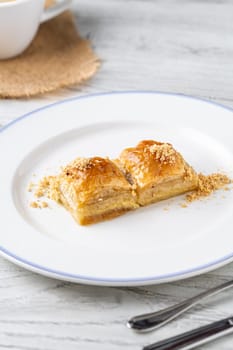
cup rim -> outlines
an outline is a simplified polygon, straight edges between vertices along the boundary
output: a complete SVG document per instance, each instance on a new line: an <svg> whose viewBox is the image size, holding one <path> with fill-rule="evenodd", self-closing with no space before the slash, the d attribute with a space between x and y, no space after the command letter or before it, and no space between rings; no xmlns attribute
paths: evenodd
<svg viewBox="0 0 233 350"><path fill-rule="evenodd" d="M7 7L13 7L25 2L32 1L34 0L12 0L14 1L10 1L0 2L0 8Z"/></svg>

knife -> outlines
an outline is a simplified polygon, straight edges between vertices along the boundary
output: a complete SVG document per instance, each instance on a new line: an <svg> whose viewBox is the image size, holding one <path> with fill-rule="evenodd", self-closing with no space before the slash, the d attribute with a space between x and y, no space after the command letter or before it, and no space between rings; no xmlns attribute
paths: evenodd
<svg viewBox="0 0 233 350"><path fill-rule="evenodd" d="M196 347L228 334L233 333L233 316L210 324L195 329L167 339L143 347L143 350L185 350L192 349Z"/></svg>

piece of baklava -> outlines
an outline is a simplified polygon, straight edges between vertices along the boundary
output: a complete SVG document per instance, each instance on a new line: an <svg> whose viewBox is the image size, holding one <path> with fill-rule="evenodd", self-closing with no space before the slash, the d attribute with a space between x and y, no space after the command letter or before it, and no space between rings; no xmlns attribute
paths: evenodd
<svg viewBox="0 0 233 350"><path fill-rule="evenodd" d="M122 168L125 173L126 177L135 188L137 195L137 203L142 206L165 199L178 195L196 188L198 179L194 169L186 163L181 154L176 151L170 143L163 143L151 140L146 140L140 142L136 147L124 149L117 161L117 164Z"/></svg>
<svg viewBox="0 0 233 350"><path fill-rule="evenodd" d="M58 179L59 184L60 200L65 207L69 210L78 223L85 225L101 221L115 217L138 207L135 198L135 194L130 183L126 179L121 171L111 160L94 156L93 158L78 158L64 168Z"/></svg>

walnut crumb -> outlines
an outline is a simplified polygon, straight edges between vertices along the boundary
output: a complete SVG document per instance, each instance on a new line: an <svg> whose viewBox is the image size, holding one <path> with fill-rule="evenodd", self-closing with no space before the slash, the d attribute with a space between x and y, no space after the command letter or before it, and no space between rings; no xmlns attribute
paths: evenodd
<svg viewBox="0 0 233 350"><path fill-rule="evenodd" d="M44 188L37 188L37 189L34 194L34 195L36 198L40 198L40 197L44 196Z"/></svg>
<svg viewBox="0 0 233 350"><path fill-rule="evenodd" d="M149 151L153 154L155 155L155 159L165 164L174 164L176 160L176 152L172 146L173 145L167 144L169 143L165 143L161 145L155 144L149 147Z"/></svg>
<svg viewBox="0 0 233 350"><path fill-rule="evenodd" d="M193 168L190 168L192 167L186 165L185 168L184 181L188 181L192 180L195 175Z"/></svg>
<svg viewBox="0 0 233 350"><path fill-rule="evenodd" d="M83 171L83 170L87 169L90 163L90 158L81 158L79 157L74 160L66 166L63 169L63 173L67 175L67 176L71 176L71 178L74 174L76 175L77 170Z"/></svg>
<svg viewBox="0 0 233 350"><path fill-rule="evenodd" d="M215 173L208 175L204 175L202 173L198 174L198 184L197 189L186 195L186 201L188 202L192 202L194 201L210 195L215 191L219 189L223 189L226 188L226 185L232 183L231 179L225 175L220 173Z"/></svg>
<svg viewBox="0 0 233 350"><path fill-rule="evenodd" d="M60 201L60 195L59 184L59 180L57 176L46 176L40 183L40 184L44 193L44 196L55 201L59 203Z"/></svg>
<svg viewBox="0 0 233 350"><path fill-rule="evenodd" d="M30 203L30 207L33 208L39 208L39 203L34 201Z"/></svg>
<svg viewBox="0 0 233 350"><path fill-rule="evenodd" d="M41 208L47 208L48 207L48 203L44 201L41 203Z"/></svg>
<svg viewBox="0 0 233 350"><path fill-rule="evenodd" d="M185 203L180 203L180 207L183 208L187 208L188 205Z"/></svg>
<svg viewBox="0 0 233 350"><path fill-rule="evenodd" d="M60 201L59 180L57 176L47 176L40 180L39 182L36 186L34 194L35 198L39 198L44 197L51 199L57 202L61 202ZM41 207L44 208L48 207L48 203L42 201L41 206L37 205L36 207ZM35 203L39 203L37 202L39 201L35 202Z"/></svg>
<svg viewBox="0 0 233 350"><path fill-rule="evenodd" d="M36 185L32 182L30 182L27 188L28 192L32 192L35 186Z"/></svg>
<svg viewBox="0 0 233 350"><path fill-rule="evenodd" d="M32 202L30 203L30 207L35 208L39 208L39 209L48 207L48 203L43 201L44 202L37 201Z"/></svg>

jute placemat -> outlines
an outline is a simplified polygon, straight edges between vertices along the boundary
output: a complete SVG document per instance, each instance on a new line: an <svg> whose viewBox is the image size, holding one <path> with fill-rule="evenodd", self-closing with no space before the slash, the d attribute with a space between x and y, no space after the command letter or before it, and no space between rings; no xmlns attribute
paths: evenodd
<svg viewBox="0 0 233 350"><path fill-rule="evenodd" d="M59 88L81 83L91 77L96 71L99 65L99 60L92 50L89 41L80 38L75 27L72 13L67 11L61 15L41 25L37 34L34 40L28 49L18 57L0 62L0 98L13 98L28 97L41 94L55 90Z"/></svg>

